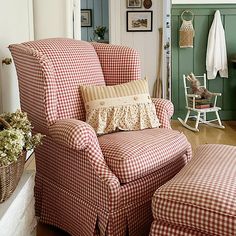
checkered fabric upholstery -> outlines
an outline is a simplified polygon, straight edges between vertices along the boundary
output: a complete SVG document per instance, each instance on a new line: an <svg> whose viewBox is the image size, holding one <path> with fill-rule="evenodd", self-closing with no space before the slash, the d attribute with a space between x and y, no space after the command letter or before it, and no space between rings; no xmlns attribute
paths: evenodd
<svg viewBox="0 0 236 236"><path fill-rule="evenodd" d="M232 146L211 144L212 145L203 145L198 148L194 157L190 163L186 166L170 181L156 191L153 197L152 205L154 220L151 230L150 236L184 235L235 236L236 234L236 147Z"/></svg>
<svg viewBox="0 0 236 236"><path fill-rule="evenodd" d="M131 48L123 46L112 45L110 44L92 43L92 44L96 51L100 61L104 76L107 85L114 85L127 82L134 80L141 79L141 70L139 54L138 55L137 51Z"/></svg>
<svg viewBox="0 0 236 236"><path fill-rule="evenodd" d="M157 128L153 129L149 129L140 131L123 132L119 132L108 135L101 136L98 140L107 164L112 171L119 179L121 183L128 183L134 180L142 177L160 169L164 165L172 161L173 159L183 155L188 147L188 143L185 136L181 133L168 129L162 129Z"/></svg>
<svg viewBox="0 0 236 236"><path fill-rule="evenodd" d="M164 99L156 98L152 98L152 100L156 108L157 115L161 124L160 128L167 128L171 129L170 120L174 113L174 108L173 103L168 100Z"/></svg>
<svg viewBox="0 0 236 236"><path fill-rule="evenodd" d="M137 52L126 47L104 44L95 44L69 39L47 39L9 46L16 66L19 82L21 103L22 109L28 113L36 132L47 134L43 141L43 145L37 148L35 152L37 170L35 183L36 213L40 221L63 229L73 236L90 236L94 235L121 236L128 234L132 236L148 235L152 220L151 207L151 198L155 190L172 178L191 159L191 147L183 135L170 129L162 129L131 132L123 132L97 137L91 126L84 122L85 113L78 87L82 84L108 85L121 83L140 78L140 62ZM172 113L172 104L164 100L158 100L157 111L163 122L163 127L169 128L169 119ZM134 154L127 165L116 167L116 160L122 156L127 160L128 151ZM139 166L145 165L145 169Z"/></svg>
<svg viewBox="0 0 236 236"><path fill-rule="evenodd" d="M88 42L81 41L79 48L77 41L70 39L48 39L44 40L39 40L22 44L16 47L10 45L10 49L18 59L22 53L25 53L29 61L23 61L25 68L28 64L28 69L31 73L31 69L33 66L31 60L38 62L37 69L38 69L34 79L35 82L41 81L41 86L36 87L40 90L42 86L46 86L44 91L36 91L34 92L41 92L41 96L45 96L41 100L41 107L45 107L46 118L49 125L53 124L58 119L74 118L82 120L85 120L85 111L81 95L79 92L79 84L94 85L104 85L105 83L101 66L97 55L92 46ZM34 75L31 75L31 80ZM23 74L19 74L20 77Z"/></svg>
<svg viewBox="0 0 236 236"><path fill-rule="evenodd" d="M51 137L57 142L74 149L78 150L82 150L90 146L91 142L96 141L97 141L96 135L92 127L88 124L80 120L72 119L61 119L63 120L58 120L56 123L49 127Z"/></svg>

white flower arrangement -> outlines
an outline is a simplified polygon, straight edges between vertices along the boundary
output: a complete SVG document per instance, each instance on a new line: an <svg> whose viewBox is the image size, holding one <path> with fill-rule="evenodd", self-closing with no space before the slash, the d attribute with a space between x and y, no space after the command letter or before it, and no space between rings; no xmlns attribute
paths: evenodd
<svg viewBox="0 0 236 236"><path fill-rule="evenodd" d="M19 110L15 111L17 112L11 113L4 113L0 115L0 167L5 166L13 162L16 162L18 157L24 151L30 150L34 148L41 143L41 138L42 140L43 135L39 134L32 135L32 128L31 124L28 119L26 113Z"/></svg>

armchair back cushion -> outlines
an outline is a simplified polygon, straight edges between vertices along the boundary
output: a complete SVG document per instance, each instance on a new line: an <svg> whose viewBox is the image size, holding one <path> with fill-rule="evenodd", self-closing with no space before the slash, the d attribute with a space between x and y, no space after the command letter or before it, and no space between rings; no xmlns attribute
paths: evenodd
<svg viewBox="0 0 236 236"><path fill-rule="evenodd" d="M191 148L184 134L170 129L165 129L153 128L155 129L150 129L138 131L121 132L100 136L98 139L103 154L107 164L111 170L119 179L122 184L131 182L156 171L164 166L166 166L174 160L180 158L185 154L187 154L185 161L191 157Z"/></svg>
<svg viewBox="0 0 236 236"><path fill-rule="evenodd" d="M34 72L35 76L31 76L27 87L23 78L21 81L21 76L18 72L19 83L20 87L26 86L28 89L36 83L40 83L38 89L43 90L43 95L41 107L46 107L42 114L45 114L48 125L50 125L59 119L64 119L73 118L81 120L85 120L85 111L81 95L79 92L79 85L83 84L90 85L105 85L102 69L98 57L94 48L90 43L86 42L69 39L48 39L46 40L41 40L24 43L20 45L11 45L10 49L13 55L17 69L17 71L23 71ZM35 73L35 68L31 61L36 58L41 66L40 70L44 72L40 74ZM28 54L28 61L25 61L25 54ZM25 99L21 99L24 104ZM43 111L38 111L39 115ZM31 93L32 101L34 98ZM19 62L24 60L24 63Z"/></svg>
<svg viewBox="0 0 236 236"><path fill-rule="evenodd" d="M133 80L141 79L141 67L140 56L138 52L134 49L129 47L100 43L91 43L96 51L100 61L106 83L109 86L129 82Z"/></svg>

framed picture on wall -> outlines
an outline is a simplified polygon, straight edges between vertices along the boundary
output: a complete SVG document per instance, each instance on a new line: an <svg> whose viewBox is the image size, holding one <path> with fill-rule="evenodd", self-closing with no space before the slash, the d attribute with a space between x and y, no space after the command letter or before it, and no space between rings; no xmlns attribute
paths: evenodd
<svg viewBox="0 0 236 236"><path fill-rule="evenodd" d="M126 19L127 25L127 32L151 32L152 30L153 12L151 11L127 11L127 15Z"/></svg>
<svg viewBox="0 0 236 236"><path fill-rule="evenodd" d="M81 27L91 27L92 25L92 10L90 9L81 9Z"/></svg>
<svg viewBox="0 0 236 236"><path fill-rule="evenodd" d="M142 6L142 0L127 0L127 8L141 8Z"/></svg>

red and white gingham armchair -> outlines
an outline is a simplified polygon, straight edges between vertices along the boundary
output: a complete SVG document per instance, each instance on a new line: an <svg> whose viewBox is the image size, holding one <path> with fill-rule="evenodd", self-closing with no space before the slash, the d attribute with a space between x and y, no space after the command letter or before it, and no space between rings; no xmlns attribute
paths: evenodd
<svg viewBox="0 0 236 236"><path fill-rule="evenodd" d="M86 42L69 39L47 39L19 44L9 46L15 62L19 82L21 103L22 110L27 112L36 132L40 132L46 135L42 146L36 149L36 181L35 185L36 213L41 222L47 223L58 227L75 236L94 235L120 236L129 235L148 235L152 220L151 203L152 196L156 189L174 176L187 162L191 157L191 147L183 134L171 129L169 120L173 113L173 106L171 102L163 99L153 99L162 127L140 131L118 132L97 137L93 129L85 121L85 110L78 88L80 84L101 85L112 85L140 79L140 60L136 51L127 47Z"/></svg>

